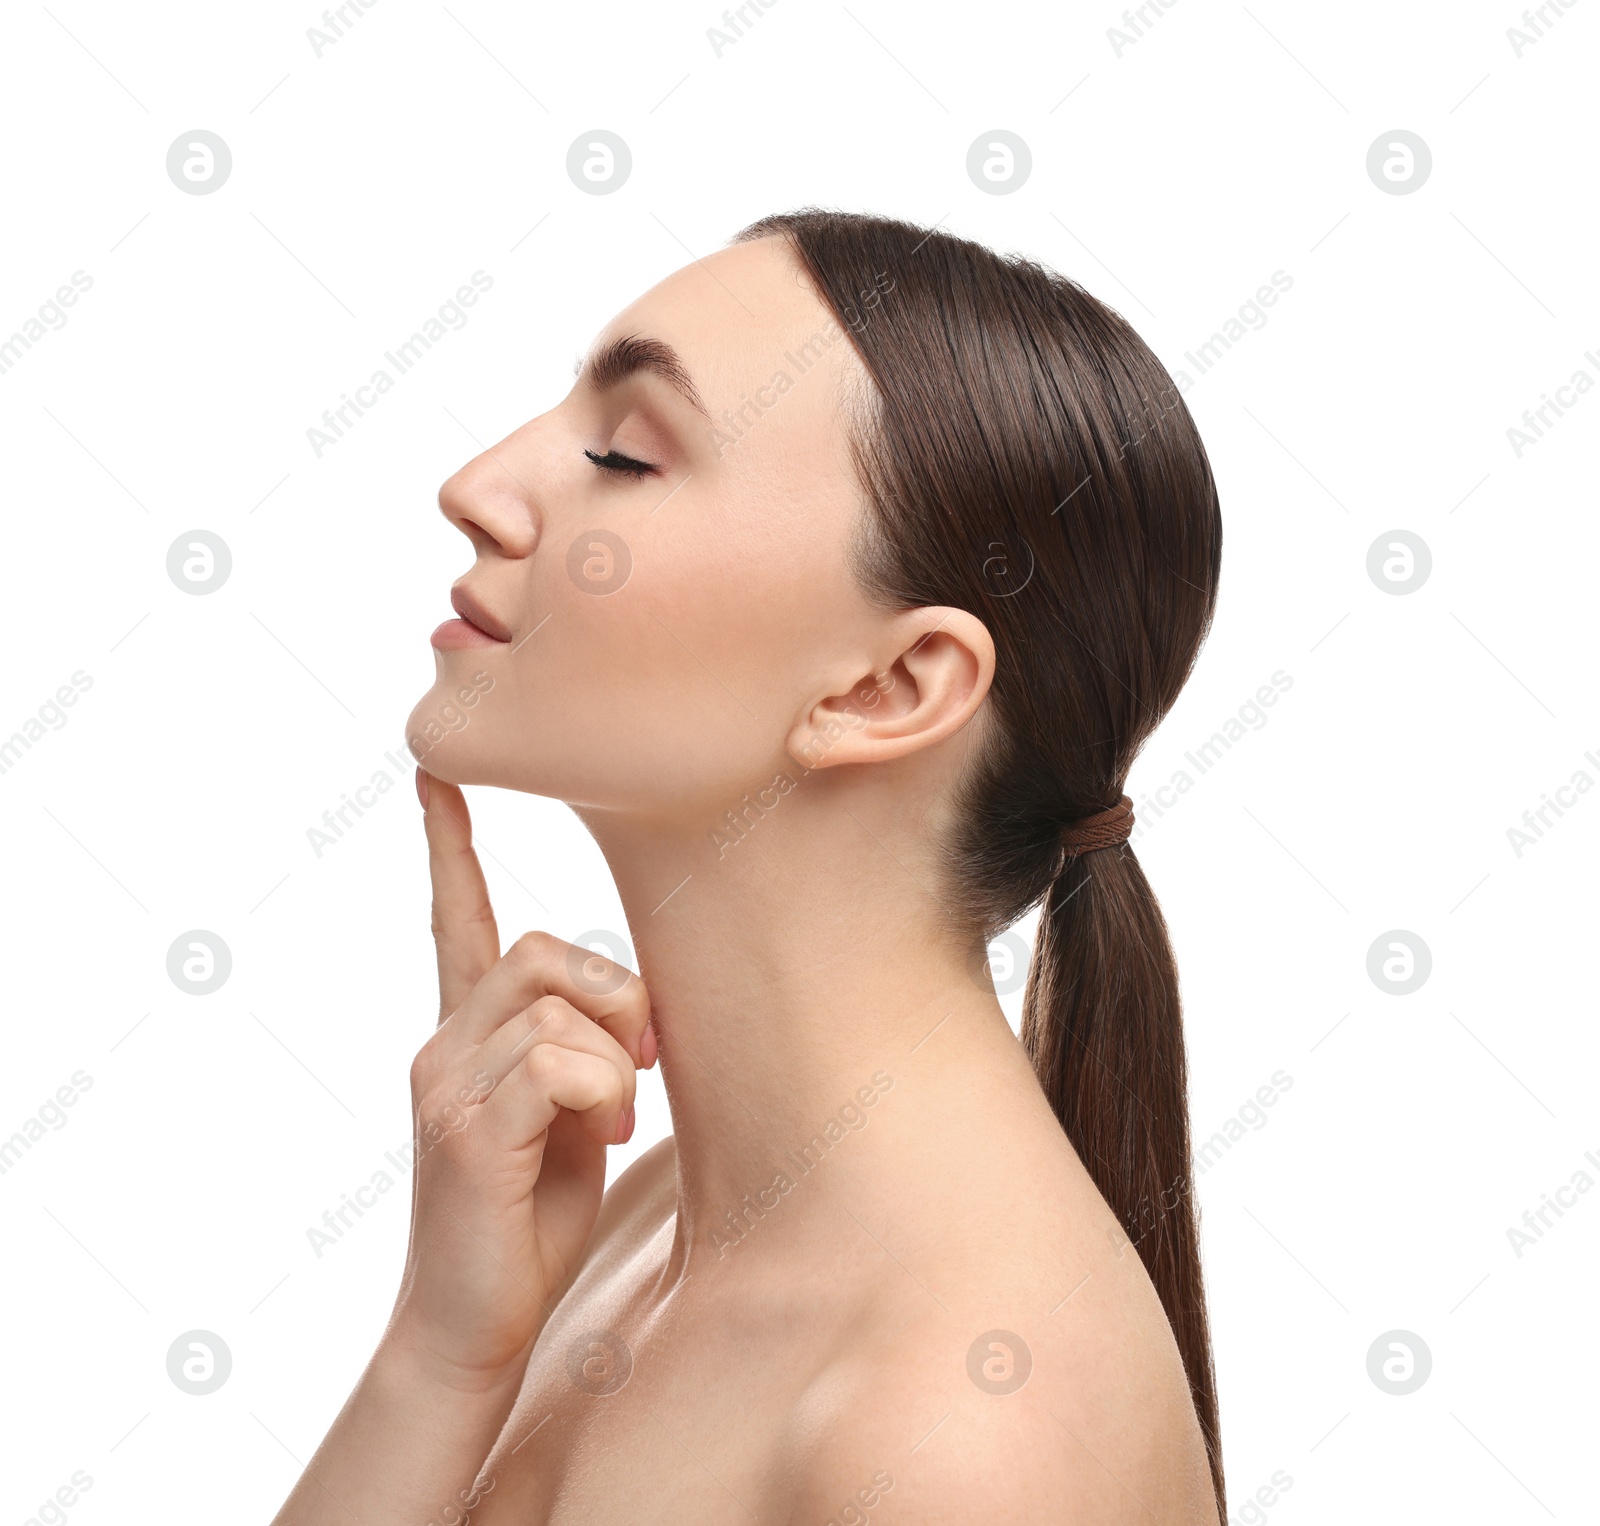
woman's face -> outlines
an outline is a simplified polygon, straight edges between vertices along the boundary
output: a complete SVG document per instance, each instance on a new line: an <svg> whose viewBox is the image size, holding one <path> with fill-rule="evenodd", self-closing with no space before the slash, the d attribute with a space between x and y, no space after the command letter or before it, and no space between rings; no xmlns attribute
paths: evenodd
<svg viewBox="0 0 1600 1526"><path fill-rule="evenodd" d="M850 696L893 659L883 612L868 605L846 568L845 549L863 501L847 456L847 397L867 382L846 330L812 291L783 239L769 237L724 249L675 273L619 313L597 337L567 398L461 468L439 491L441 511L470 539L477 559L451 590L460 619L435 632L437 677L410 716L406 733L425 770L447 781L518 788L584 806L670 816L721 810L791 765L787 750L818 704ZM846 318L856 325L877 321L886 278Z"/></svg>

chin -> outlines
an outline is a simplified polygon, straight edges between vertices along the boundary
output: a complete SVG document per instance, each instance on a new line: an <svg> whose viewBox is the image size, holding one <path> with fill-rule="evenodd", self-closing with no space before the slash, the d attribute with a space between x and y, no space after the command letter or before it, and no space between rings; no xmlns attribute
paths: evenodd
<svg viewBox="0 0 1600 1526"><path fill-rule="evenodd" d="M482 732L485 719L483 697L495 686L493 676L481 670L460 681L447 681L442 673L433 687L418 700L407 720L404 733L411 752L426 772L449 783L463 784L481 781Z"/></svg>

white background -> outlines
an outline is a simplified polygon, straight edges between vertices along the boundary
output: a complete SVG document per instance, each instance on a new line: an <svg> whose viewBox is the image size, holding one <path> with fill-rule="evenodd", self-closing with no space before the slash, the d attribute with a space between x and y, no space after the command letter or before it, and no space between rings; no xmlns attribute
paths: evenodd
<svg viewBox="0 0 1600 1526"><path fill-rule="evenodd" d="M1506 1231L1581 1170L1600 1182L1591 888L1600 794L1586 793L1519 857L1507 831L1600 753L1592 674L1596 394L1587 393L1519 457L1506 431L1581 368L1600 381L1593 197L1596 8L1547 9L1546 38L1516 50L1514 3L1173 5L1119 46L1114 4L974 6L939 23L912 3L779 1L717 54L715 1L563 7L379 0L318 57L313 6L59 3L6 14L0 339L81 269L94 285L0 380L6 531L0 737L22 728L81 669L93 686L2 775L7 1011L0 1140L81 1070L93 1083L4 1174L2 1521L26 1521L78 1469L94 1483L64 1515L76 1523L266 1519L360 1372L392 1301L407 1225L403 1183L318 1258L306 1234L408 1137L406 1066L434 1017L424 844L409 778L389 756L434 666L426 640L471 552L434 509L436 486L464 460L565 395L575 355L626 301L762 214L814 202L906 216L1045 260L1123 311L1176 374L1213 458L1227 525L1221 611L1197 672L1132 776L1138 803L1282 669L1290 690L1137 844L1172 926L1185 985L1196 1137L1209 1138L1281 1069L1293 1084L1200 1179L1208 1283L1234 1512L1279 1469L1293 1485L1245 1521L1592 1520L1600 1191L1583 1196L1518 1256ZM602 859L559 803L477 790L472 799L503 932L624 930ZM305 431L478 269L494 281L469 318L319 460ZM583 195L565 173L567 146L596 127L625 138L635 167L614 195ZM169 144L198 127L227 141L234 168L214 195L182 195L164 171ZM968 145L998 127L1028 142L1033 174L1011 195L984 195L965 173ZM167 1347L190 1329L215 1331L233 1353L228 1383L200 1398L168 1381ZM166 975L168 945L191 928L221 936L234 969L213 996L183 994ZM1414 194L1384 195L1366 173L1368 146L1397 127L1428 143L1433 172ZM167 577L167 547L194 528L220 535L234 558L226 585L196 598ZM1433 973L1414 995L1389 995L1367 975L1368 947L1396 928L1428 945ZM1387 1394L1367 1376L1368 1347L1397 1328L1426 1342L1433 1372L1414 1394ZM1368 577L1367 548L1396 528L1423 538L1433 559L1425 585L1397 597ZM1280 269L1293 287L1205 376L1184 360ZM380 769L399 783L319 858L306 832ZM617 1170L668 1127L657 1075Z"/></svg>

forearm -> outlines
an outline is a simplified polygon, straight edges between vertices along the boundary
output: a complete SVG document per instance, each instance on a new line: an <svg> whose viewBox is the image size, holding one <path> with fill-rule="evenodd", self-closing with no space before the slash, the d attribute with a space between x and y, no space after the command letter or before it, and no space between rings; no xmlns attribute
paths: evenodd
<svg viewBox="0 0 1600 1526"><path fill-rule="evenodd" d="M385 1337L304 1473L273 1521L273 1526L351 1526L352 1520L371 1526L425 1526L438 1521L460 1521L476 1476L510 1412L521 1382L522 1364L497 1377L468 1380L461 1375L443 1373L399 1333L392 1331Z"/></svg>

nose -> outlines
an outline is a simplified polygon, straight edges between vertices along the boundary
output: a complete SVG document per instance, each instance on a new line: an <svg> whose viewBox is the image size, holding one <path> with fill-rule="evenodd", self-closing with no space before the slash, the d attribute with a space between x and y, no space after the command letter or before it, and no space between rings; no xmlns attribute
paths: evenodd
<svg viewBox="0 0 1600 1526"><path fill-rule="evenodd" d="M438 495L440 511L468 537L480 555L490 549L510 559L528 556L538 543L539 519L533 495L515 461L508 461L508 449L503 445L487 450L466 464L443 484Z"/></svg>

